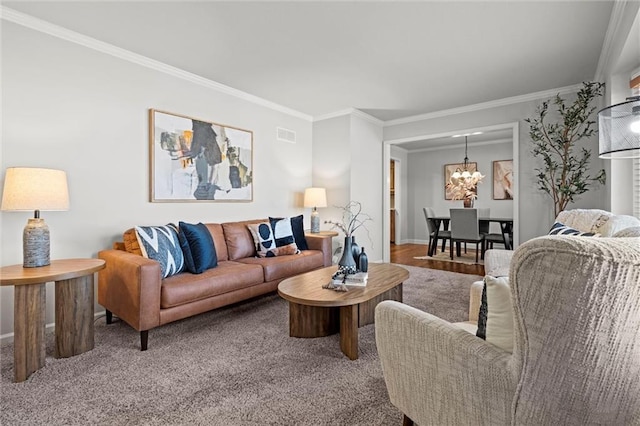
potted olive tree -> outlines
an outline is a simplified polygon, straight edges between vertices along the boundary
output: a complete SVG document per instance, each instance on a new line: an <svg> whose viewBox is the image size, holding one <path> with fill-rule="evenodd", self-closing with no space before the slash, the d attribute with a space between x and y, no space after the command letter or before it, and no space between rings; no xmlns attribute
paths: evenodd
<svg viewBox="0 0 640 426"><path fill-rule="evenodd" d="M536 110L536 117L524 120L529 124L530 130L529 134L534 146L532 152L535 157L542 160L542 166L535 169L537 179L538 189L546 193L553 199L555 216L562 211L581 194L587 192L593 184L605 184L606 176L604 169L599 170L593 177L588 172L591 151L577 144L581 139L591 137L596 131L593 127L595 121L590 119L595 109L591 104L595 98L603 95L604 83L596 82L584 82L582 87L577 93L575 100L569 104L558 94L553 100L544 101ZM555 122L548 116L551 102L556 106Z"/></svg>

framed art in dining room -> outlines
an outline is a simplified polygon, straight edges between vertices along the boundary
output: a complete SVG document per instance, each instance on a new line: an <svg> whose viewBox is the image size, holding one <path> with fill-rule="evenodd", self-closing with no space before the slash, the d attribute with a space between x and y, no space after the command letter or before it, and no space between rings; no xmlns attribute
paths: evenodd
<svg viewBox="0 0 640 426"><path fill-rule="evenodd" d="M496 161L493 161L493 171L492 188L493 200L513 200L513 160L500 160Z"/></svg>
<svg viewBox="0 0 640 426"><path fill-rule="evenodd" d="M253 200L253 132L251 131L150 108L149 112L150 128L150 202L245 202Z"/></svg>
<svg viewBox="0 0 640 426"><path fill-rule="evenodd" d="M452 175L457 169L463 170L464 164L462 163L458 163L454 164L444 164L444 172L445 200L453 200L454 194L450 189L446 188L447 183L449 183ZM468 172L470 173L477 171L477 162L472 162L468 163ZM473 191L477 196L477 188L474 188Z"/></svg>

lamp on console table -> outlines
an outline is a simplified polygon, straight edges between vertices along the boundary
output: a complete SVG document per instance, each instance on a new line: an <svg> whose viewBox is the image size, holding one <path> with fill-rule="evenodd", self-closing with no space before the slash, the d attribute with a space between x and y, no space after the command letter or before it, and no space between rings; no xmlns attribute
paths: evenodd
<svg viewBox="0 0 640 426"><path fill-rule="evenodd" d="M50 265L50 236L48 226L40 216L40 210L53 211L63 211L69 209L69 199L66 172L59 170L36 168L13 167L6 170L1 208L4 211L34 211L34 218L29 218L23 233L23 267L28 268Z"/></svg>
<svg viewBox="0 0 640 426"><path fill-rule="evenodd" d="M304 197L304 207L309 208L313 208L311 215L311 233L320 233L320 219L319 215L317 211L317 207L327 207L326 192L325 188L316 188L312 187L305 190Z"/></svg>

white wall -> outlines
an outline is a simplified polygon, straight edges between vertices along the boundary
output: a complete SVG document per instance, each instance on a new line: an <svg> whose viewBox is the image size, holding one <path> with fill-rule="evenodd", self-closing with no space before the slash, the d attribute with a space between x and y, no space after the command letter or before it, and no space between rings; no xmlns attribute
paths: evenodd
<svg viewBox="0 0 640 426"><path fill-rule="evenodd" d="M446 183L444 179L444 164L460 163L464 154L464 148L446 149L428 150L412 152L408 159L408 202L407 217L409 225L407 239L412 242L419 243L428 243L428 238L423 211L423 207L432 207L437 215L449 215L449 208L462 208L462 200L444 200L444 188ZM475 201L474 208L490 208L492 217L513 217L513 200L492 200L492 161L512 159L512 142L504 142L489 145L476 146L470 145L468 149L469 161L477 163L478 169L485 177L478 187L478 197ZM499 224L493 224L496 233L499 229Z"/></svg>
<svg viewBox="0 0 640 426"><path fill-rule="evenodd" d="M42 212L51 230L51 258L90 258L120 238L123 231L134 225L187 221L217 222L265 217L271 215L309 214L302 206L302 191L311 184L312 127L309 121L280 112L32 30L4 21L2 25L2 177L7 167L18 166L58 168L67 171L71 203L69 212ZM254 131L254 202L216 203L149 203L149 155L148 108L155 108ZM1 212L1 242L0 265L22 264L22 230L30 214L18 212ZM2 287L0 291L0 334L11 333L13 326L13 287ZM276 141L276 125L293 130L297 133L297 144ZM47 322L53 322L53 285L48 283L47 304ZM97 304L96 312L103 310Z"/></svg>
<svg viewBox="0 0 640 426"><path fill-rule="evenodd" d="M362 211L371 217L372 221L365 224L366 230L362 228L355 232L356 240L361 247L365 247L370 261L380 261L383 257L382 239L383 225L383 216L389 213L383 210L383 178L382 167L383 163L382 156L382 126L367 120L357 115L351 115L351 122L351 195L351 200L358 201L362 204Z"/></svg>
<svg viewBox="0 0 640 426"><path fill-rule="evenodd" d="M327 188L328 207L320 211L322 221L328 220L341 221L342 211L338 208L345 206L351 201L361 202L363 212L369 215L373 220L365 225L368 230L360 229L355 234L357 243L366 248L370 261L382 260L382 195L382 125L369 121L356 113L342 115L313 123L313 185ZM341 232L334 240L334 246L342 244L344 236ZM323 223L320 229L331 229L331 226Z"/></svg>

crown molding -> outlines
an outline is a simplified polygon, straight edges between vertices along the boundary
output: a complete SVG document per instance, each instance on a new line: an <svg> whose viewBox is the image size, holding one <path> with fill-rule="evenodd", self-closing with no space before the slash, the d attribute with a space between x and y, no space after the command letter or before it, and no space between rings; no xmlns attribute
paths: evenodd
<svg viewBox="0 0 640 426"><path fill-rule="evenodd" d="M409 153L415 153L446 150L453 149L464 148L466 144L462 143L457 143L451 145L432 147L427 147L413 150L411 149L402 148L401 146L397 147L398 148L403 149ZM499 139L488 141L469 143L468 146L473 147L487 146L507 143L512 144L514 139L508 138L506 139Z"/></svg>
<svg viewBox="0 0 640 426"><path fill-rule="evenodd" d="M321 121L347 115L352 115L363 119L377 125L382 126L384 125L384 121L381 120L356 108L346 108L348 109L341 110L326 114L314 117L313 120L315 123Z"/></svg>
<svg viewBox="0 0 640 426"><path fill-rule="evenodd" d="M314 117L303 113L211 80L147 57L96 39L81 34L1 5L0 6L0 19L10 22L74 43L153 70L229 95L270 109L311 122Z"/></svg>
<svg viewBox="0 0 640 426"><path fill-rule="evenodd" d="M625 12L628 2L617 0L614 2L608 25L594 77L594 81L600 81L604 79L607 72L611 66L611 62L614 48L614 44L622 28L622 24L629 12Z"/></svg>
<svg viewBox="0 0 640 426"><path fill-rule="evenodd" d="M384 127L387 127L414 122L444 117L459 114L493 108L542 99L576 92L582 87L582 83L569 86L521 95L471 105L428 113L397 119L386 121L384 123Z"/></svg>

